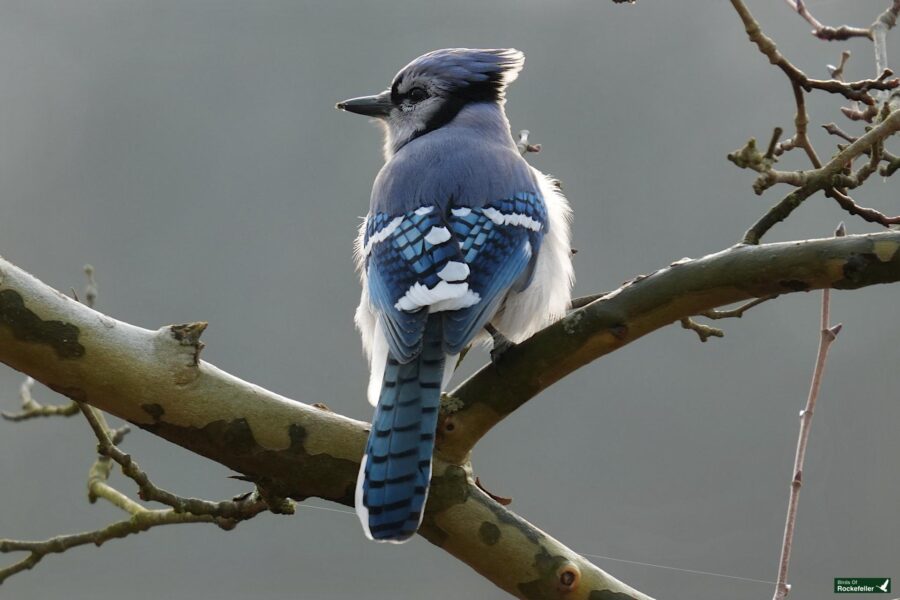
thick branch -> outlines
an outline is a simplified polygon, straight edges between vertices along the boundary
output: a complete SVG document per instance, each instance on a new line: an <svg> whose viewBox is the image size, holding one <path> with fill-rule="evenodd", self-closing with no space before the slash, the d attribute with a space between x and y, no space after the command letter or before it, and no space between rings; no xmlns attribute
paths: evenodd
<svg viewBox="0 0 900 600"><path fill-rule="evenodd" d="M754 298L822 288L853 289L875 284L900 281L900 232L891 232L815 240L761 245L740 245L696 260L682 261L626 286L576 311L507 352L497 366L489 364L451 393L454 412L444 419L442 437L438 442L438 454L451 461L461 460L487 431L530 399L573 371L655 330L690 316L721 306Z"/></svg>
<svg viewBox="0 0 900 600"><path fill-rule="evenodd" d="M432 487L422 534L511 593L526 598L534 588L573 598L585 598L590 590L610 589L635 598L645 597L611 577L484 495L473 483L466 459L473 445L497 422L554 382L583 365L669 323L694 314L747 299L827 287L849 289L900 280L900 231L757 246L741 245L694 261L681 261L595 301L505 353L499 366L486 367L454 392L453 412L441 421ZM315 496L351 505L357 469L366 435L365 424L282 397L227 374L198 359L203 324L181 325L150 331L108 318L58 293L7 262L0 260L0 360L71 398L90 403L202 455L235 469L276 495L300 499ZM578 594L558 586L578 580Z"/></svg>
<svg viewBox="0 0 900 600"><path fill-rule="evenodd" d="M70 398L96 406L186 448L234 469L274 496L302 499L315 496L352 506L357 470L367 435L366 424L280 396L228 374L199 359L204 323L170 326L153 332L114 320L62 295L0 258L0 360ZM451 553L503 589L519 597L587 599L592 596L647 600L647 596L625 585L485 495L473 481L468 463L451 464L437 458L421 534L429 541ZM95 540L81 533L65 543L91 543ZM123 530L113 525L103 538L119 537ZM33 567L33 553L18 569Z"/></svg>

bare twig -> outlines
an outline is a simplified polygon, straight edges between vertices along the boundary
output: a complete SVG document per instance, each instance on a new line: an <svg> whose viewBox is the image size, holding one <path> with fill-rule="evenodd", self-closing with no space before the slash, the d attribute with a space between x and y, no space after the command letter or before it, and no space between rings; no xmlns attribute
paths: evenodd
<svg viewBox="0 0 900 600"><path fill-rule="evenodd" d="M528 153L537 153L541 151L541 144L533 144L529 143L529 139L530 131L522 129L520 132L517 143L517 147L521 155L524 155Z"/></svg>
<svg viewBox="0 0 900 600"><path fill-rule="evenodd" d="M30 553L23 559L0 570L0 584L13 575L32 568L40 562L47 554L61 553L75 547L91 544L97 546L111 540L142 532L154 527L162 525L184 523L213 522L214 518L208 515L197 515L190 513L178 513L171 509L146 510L97 530L77 534L56 536L42 541L28 541L4 539L0 541L0 553L21 552Z"/></svg>
<svg viewBox="0 0 900 600"><path fill-rule="evenodd" d="M111 440L107 429L101 421L99 410L81 403L79 407L93 430L98 439L98 452L119 464L124 474L138 485L140 499L154 501L167 505L177 512L188 512L198 515L208 515L216 518L216 522L224 529L229 529L234 526L230 521L245 520L266 509L266 504L259 502L237 502L231 501L213 502L201 499L181 497L158 487L152 483L147 475L131 457L119 449ZM292 512L289 503L283 512Z"/></svg>
<svg viewBox="0 0 900 600"><path fill-rule="evenodd" d="M730 318L742 318L743 314L749 310L763 303L778 297L777 295L768 295L770 296L761 297L745 303L733 309L725 310L711 310L698 313L702 316L714 320Z"/></svg>
<svg viewBox="0 0 900 600"><path fill-rule="evenodd" d="M806 109L804 92L801 87L797 82L792 81L792 90L795 100L796 110L794 122L795 126L795 146L800 147L805 151L810 161L814 168L821 168L821 162L810 142L807 135L809 119Z"/></svg>
<svg viewBox="0 0 900 600"><path fill-rule="evenodd" d="M743 22L747 34L750 39L767 58L787 75L789 79L797 84L806 91L817 89L842 95L848 99L874 105L875 101L869 93L870 91L895 89L900 83L889 70L885 69L877 78L846 82L835 79L819 80L810 78L781 54L773 40L763 33L758 23L741 0L731 0L732 4Z"/></svg>
<svg viewBox="0 0 900 600"><path fill-rule="evenodd" d="M610 292L602 292L598 293L580 297L574 298L571 302L570 307L570 311L576 310L585 306L589 304L606 296Z"/></svg>
<svg viewBox="0 0 900 600"><path fill-rule="evenodd" d="M887 177L892 175L900 166L900 157L895 156L891 155L888 158L888 153L885 152L887 163L879 172L882 176Z"/></svg>
<svg viewBox="0 0 900 600"><path fill-rule="evenodd" d="M888 67L886 60L876 59L879 76L875 79L847 83L843 81L843 71L850 54L843 52L838 66L828 66L833 79L824 81L812 80L780 53L773 41L762 32L758 23L741 0L731 0L742 21L749 38L768 59L785 73L791 82L797 108L794 135L780 143L770 144L766 154L759 153L752 139L744 148L729 155L729 159L740 167L760 172L752 187L758 195L776 184L787 184L798 188L788 194L745 233L744 243L758 243L761 236L777 223L785 218L809 197L820 190L832 198L845 210L868 221L887 226L900 222L900 218L887 216L874 209L859 206L846 191L857 187L877 171L886 177L900 167L900 161L886 155L883 144L885 138L896 133L895 124L880 131L886 135L871 136L871 132L893 119L886 103L878 103L868 92L886 93L900 84ZM880 111L879 105L884 107L882 122L860 138L853 138L832 124L825 129L851 142L850 146L843 148L837 156L823 166L807 135L809 119L806 111L805 93L817 89L841 95L853 101L854 106L841 108L849 118L872 122ZM810 13L803 0L786 0L787 4L813 26L815 34L823 39L845 39L849 37L867 37L879 44L879 31L886 31L895 25L900 5L900 0L896 0L868 29L824 26ZM774 168L778 156L795 148L803 148L813 166L811 171L779 171ZM852 173L844 172L860 154L869 155L870 161ZM878 170L881 160L888 164Z"/></svg>
<svg viewBox="0 0 900 600"><path fill-rule="evenodd" d="M860 121L871 122L878 113L878 109L877 105L868 105L863 109L861 111L856 103L853 107L841 107L842 114L852 121Z"/></svg>
<svg viewBox="0 0 900 600"><path fill-rule="evenodd" d="M696 322L695 320L690 317L685 317L680 320L682 328L694 331L698 336L701 342L705 343L710 337L724 337L724 333L721 329Z"/></svg>
<svg viewBox="0 0 900 600"><path fill-rule="evenodd" d="M866 28L845 25L834 27L824 25L812 15L803 0L785 0L787 4L813 27L812 33L820 39L828 41L845 40L856 37L864 37L872 41L875 56L876 72L882 73L882 77L889 73L886 42L887 32L895 26L900 12L900 0L892 0L891 5ZM871 121L877 113L870 105L862 111L857 105L841 108L842 111L849 119ZM838 67L829 66L833 79L842 80L843 67L850 52L844 51L841 63ZM878 104L886 102L888 92L884 90L874 90Z"/></svg>
<svg viewBox="0 0 900 600"><path fill-rule="evenodd" d="M900 216L888 216L875 209L858 205L850 196L835 190L832 196L841 207L850 214L861 217L863 220L885 226L900 224ZM886 170L883 167L882 171Z"/></svg>
<svg viewBox="0 0 900 600"><path fill-rule="evenodd" d="M890 177L900 166L900 157L886 150L883 143L880 143L878 149L881 156L881 160L884 164L878 172L882 177ZM833 123L827 123L821 127L830 134L851 143L855 142L858 138L851 135ZM871 151L865 153L871 155Z"/></svg>
<svg viewBox="0 0 900 600"><path fill-rule="evenodd" d="M785 0L787 4L813 27L813 35L820 39L827 41L836 41L845 40L856 37L864 37L874 41L876 48L876 62L879 71L887 67L886 62L886 52L881 51L881 55L885 57L885 60L879 60L879 46L884 47L883 41L879 42L879 33L887 31L895 26L900 8L900 0L893 0L890 6L881 14L875 20L870 26L865 28L842 25L838 27L825 26L810 13L803 0Z"/></svg>
<svg viewBox="0 0 900 600"><path fill-rule="evenodd" d="M819 168L803 172L803 176L796 181L802 186L791 192L772 208L745 233L744 243L757 244L762 236L777 223L783 220L807 198L820 190L829 191L843 187L854 181L840 176L842 172L853 159L872 150L885 139L900 130L900 111L895 111L865 134L842 150L827 163Z"/></svg>
<svg viewBox="0 0 900 600"><path fill-rule="evenodd" d="M841 138L848 142L852 143L859 138L852 136L844 131L838 126L834 122L823 125L822 124L822 128L831 135L833 135Z"/></svg>
<svg viewBox="0 0 900 600"><path fill-rule="evenodd" d="M698 313L698 315L715 320L731 318L741 318L745 312L762 303L777 297L777 295L771 295L747 302L733 309L727 310L709 310ZM719 328L697 322L694 318L690 317L680 318L680 324L685 329L693 330L698 336L701 342L705 342L711 337L724 337L724 331Z"/></svg>
<svg viewBox="0 0 900 600"><path fill-rule="evenodd" d="M788 508L782 544L776 588L773 600L783 600L790 591L790 586L787 582L787 578L797 514L800 489L802 485L802 474L813 414L818 398L828 352L843 325L830 325L830 290L825 288L822 295L819 346L806 406L800 413L800 427L793 469ZM836 236L841 237L845 235L844 227L841 223L836 232Z"/></svg>
<svg viewBox="0 0 900 600"><path fill-rule="evenodd" d="M840 60L838 66L830 65L826 65L832 78L843 82L843 73L847 62L851 56L851 52L847 50L842 51Z"/></svg>
<svg viewBox="0 0 900 600"><path fill-rule="evenodd" d="M825 26L820 22L810 13L808 11L803 0L785 0L787 4L809 23L816 31L821 29Z"/></svg>
<svg viewBox="0 0 900 600"><path fill-rule="evenodd" d="M87 279L84 290L85 297L84 304L93 309L95 306L98 295L98 286L95 277L95 270L93 266L87 263L83 268L83 270Z"/></svg>
<svg viewBox="0 0 900 600"><path fill-rule="evenodd" d="M824 25L813 16L806 7L803 0L785 0L787 4L810 24L813 28L812 34L821 40L832 41L845 40L855 37L865 37L871 39L871 30L864 28L852 27L844 25L837 27L832 27Z"/></svg>
<svg viewBox="0 0 900 600"><path fill-rule="evenodd" d="M107 482L112 471L112 461L107 456L99 455L89 471L88 480L88 500L93 503L102 498L122 510L131 514L137 514L147 509L111 486ZM110 432L111 438L114 444L120 443L126 434L130 432L130 427L124 426ZM98 413L99 418L103 418L102 413Z"/></svg>
<svg viewBox="0 0 900 600"><path fill-rule="evenodd" d="M101 498L129 514L128 518L95 530L77 534L56 536L42 541L0 540L0 553L27 552L27 556L19 561L0 570L0 584L14 574L33 568L48 554L61 553L75 547L90 544L98 546L110 540L142 532L161 525L188 523L212 523L226 530L232 529L240 522L268 510L275 512L292 512L292 505L284 499L274 503L261 492L255 492L229 501L215 502L179 497L155 486L133 460L116 446L128 431L128 427L110 430L101 412L85 404L78 404L98 439L98 457L90 469L88 477L88 498L92 503ZM138 484L142 499L160 501L169 506L165 509L152 510L133 500L107 483L112 467L111 460L121 465L124 473Z"/></svg>
<svg viewBox="0 0 900 600"><path fill-rule="evenodd" d="M16 413L5 412L0 412L0 417L9 421L17 422L39 417L64 416L71 416L78 413L77 403L71 402L61 405L43 405L35 400L32 393L32 389L35 382L31 377L27 377L20 386L21 411Z"/></svg>
<svg viewBox="0 0 900 600"><path fill-rule="evenodd" d="M888 67L888 63L886 42L887 32L895 26L897 21L898 13L900 13L900 0L893 0L891 5L884 12L879 15L869 28L874 49L876 66L876 70L886 70ZM883 102L886 98L886 92L881 92L878 99Z"/></svg>

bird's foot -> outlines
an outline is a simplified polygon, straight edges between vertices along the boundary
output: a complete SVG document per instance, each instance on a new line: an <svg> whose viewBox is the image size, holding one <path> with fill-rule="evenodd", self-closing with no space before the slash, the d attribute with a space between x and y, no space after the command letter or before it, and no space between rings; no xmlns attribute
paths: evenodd
<svg viewBox="0 0 900 600"><path fill-rule="evenodd" d="M503 335L503 334L490 324L486 324L485 328L492 337L493 346L490 355L492 364L497 365L505 353L517 345Z"/></svg>

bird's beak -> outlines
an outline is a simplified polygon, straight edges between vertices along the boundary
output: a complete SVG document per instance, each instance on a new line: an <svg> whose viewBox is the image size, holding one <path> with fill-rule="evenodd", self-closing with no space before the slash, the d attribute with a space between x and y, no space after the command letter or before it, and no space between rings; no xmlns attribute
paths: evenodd
<svg viewBox="0 0 900 600"><path fill-rule="evenodd" d="M338 109L366 116L381 118L387 117L393 107L390 91L386 90L380 94L349 99L337 103L335 107Z"/></svg>

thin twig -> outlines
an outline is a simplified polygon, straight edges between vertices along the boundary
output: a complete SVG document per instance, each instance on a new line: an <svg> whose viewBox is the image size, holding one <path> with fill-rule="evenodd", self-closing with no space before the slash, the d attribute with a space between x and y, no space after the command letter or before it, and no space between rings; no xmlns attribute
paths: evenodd
<svg viewBox="0 0 900 600"><path fill-rule="evenodd" d="M777 297L777 295L771 295L747 302L733 309L727 310L715 310L703 311L697 315L715 320L731 318L741 318L745 312L762 303ZM724 332L722 329L698 322L690 317L680 318L680 324L684 329L693 330L698 336L700 341L705 343L710 337L724 337Z"/></svg>
<svg viewBox="0 0 900 600"><path fill-rule="evenodd" d="M900 158L892 153L886 150L882 142L878 147L882 162L886 164L879 170L879 174L885 177L890 177L900 166ZM850 143L855 142L858 138L848 134L833 122L821 126L831 135L838 137ZM898 217L884 217L889 220ZM880 219L874 222L884 223ZM872 155L871 151L866 154ZM866 211L871 209L862 209Z"/></svg>
<svg viewBox="0 0 900 600"><path fill-rule="evenodd" d="M84 404L77 404L99 441L98 450L99 456L90 469L88 477L88 496L91 503L101 498L129 514L129 518L92 531L76 534L56 536L42 541L0 540L0 553L28 552L27 556L7 567L0 569L0 584L14 574L33 568L48 554L61 553L75 547L90 544L98 546L110 540L142 532L161 525L188 523L213 523L226 530L232 529L240 522L268 510L275 512L290 512L293 508L289 501L281 499L274 501L260 490L229 501L215 502L179 497L155 486L133 460L116 446L128 431L128 426L111 431L101 411ZM124 473L138 484L142 499L160 501L169 506L165 509L152 510L133 500L107 483L112 467L111 460L121 465Z"/></svg>
<svg viewBox="0 0 900 600"><path fill-rule="evenodd" d="M881 70L888 68L888 59L886 42L887 32L895 26L897 21L898 13L900 13L900 0L893 0L892 4L881 14L876 19L869 28L871 35L875 57L876 69ZM886 92L879 92L878 97L880 102L886 101Z"/></svg>
<svg viewBox="0 0 900 600"><path fill-rule="evenodd" d="M900 130L900 111L895 111L882 121L841 151L827 163L819 168L803 172L801 186L791 192L757 221L745 234L743 242L749 244L757 244L762 236L773 226L786 218L809 197L820 190L828 191L841 188L854 181L839 176L846 166L856 157L870 152L885 139Z"/></svg>
<svg viewBox="0 0 900 600"><path fill-rule="evenodd" d="M520 131L517 143L517 147L521 155L524 155L528 153L537 153L541 151L541 145L529 143L529 139L530 131L524 129Z"/></svg>
<svg viewBox="0 0 900 600"><path fill-rule="evenodd" d="M571 301L570 307L570 311L579 309L590 304L595 301L600 299L609 294L609 292L603 292L589 295L575 298Z"/></svg>
<svg viewBox="0 0 900 600"><path fill-rule="evenodd" d="M820 390L828 352L843 325L830 325L830 290L825 288L822 295L819 345L814 369L806 405L800 413L800 426L791 482L788 508L782 544L777 581L773 600L783 600L790 591L790 586L787 582L787 578L797 514L800 489L802 485L802 476L806 451L809 438L812 419ZM836 232L836 236L843 236L845 232L842 223Z"/></svg>
<svg viewBox="0 0 900 600"><path fill-rule="evenodd" d="M822 124L822 128L831 135L833 135L841 138L848 142L852 143L859 138L852 136L844 131L838 126L834 122L823 125Z"/></svg>
<svg viewBox="0 0 900 600"><path fill-rule="evenodd" d="M90 544L99 546L108 541L145 531L155 526L183 523L214 522L214 517L207 515L197 515L190 513L178 513L171 509L147 510L99 529L83 533L57 536L42 541L0 540L0 553L21 552L29 552L25 558L7 567L0 569L0 584L13 575L36 566L47 554L61 553L72 548Z"/></svg>
<svg viewBox="0 0 900 600"><path fill-rule="evenodd" d="M693 330L698 336L701 342L705 343L710 337L724 337L724 333L721 329L700 323L697 322L690 317L686 317L679 320L682 328L689 330Z"/></svg>
<svg viewBox="0 0 900 600"><path fill-rule="evenodd" d="M831 41L846 40L855 37L865 37L871 39L871 31L865 28L853 27L845 25L837 27L832 27L824 25L813 16L806 7L803 0L785 0L788 5L810 24L813 28L812 34L821 40Z"/></svg>
<svg viewBox="0 0 900 600"><path fill-rule="evenodd" d="M842 53L839 66L829 66L832 80L820 81L811 79L780 53L774 42L763 33L758 23L741 0L731 0L743 23L749 38L768 59L785 73L791 82L797 110L795 117L795 132L793 136L777 144L771 144L764 155L757 150L753 139L740 150L728 155L729 160L741 167L761 173L752 186L757 195L777 184L788 184L798 188L785 196L745 233L744 243L755 244L773 226L788 216L809 197L820 190L833 199L845 210L868 221L887 226L900 222L900 217L889 217L876 210L859 206L846 191L860 185L876 171L887 177L900 167L900 161L885 155L883 140L898 130L893 126L881 130L885 135L874 136L870 134L892 118L885 102L882 122L860 138L852 138L833 125L825 128L831 133L844 137L852 144L823 166L807 135L809 120L805 103L805 93L817 89L839 94L853 101L854 106L841 109L851 119L863 119L870 122L880 113L879 104L868 92L884 93L896 88L900 83L887 66L886 60L877 59L877 69L881 74L875 79L847 83L843 81L844 68L849 57L849 52ZM815 34L823 39L843 39L860 36L871 38L878 45L881 33L895 26L900 6L900 0L896 0L868 29L824 26L810 13L803 0L786 0L787 4L813 26ZM773 168L778 156L794 148L804 149L814 169L805 171L780 171ZM860 154L867 154L871 160L853 173L844 172ZM878 171L880 161L888 163ZM864 110L859 108L859 102L865 105Z"/></svg>
<svg viewBox="0 0 900 600"><path fill-rule="evenodd" d="M840 192L835 191L833 197L836 201L847 213L861 217L864 221L875 223L886 227L892 225L900 224L900 215L896 216L888 216L875 209L858 205L850 196Z"/></svg>
<svg viewBox="0 0 900 600"><path fill-rule="evenodd" d="M896 89L900 82L889 70L883 70L877 78L846 82L835 79L819 80L810 78L781 54L773 40L763 33L759 24L746 7L742 0L731 0L733 6L744 24L746 32L749 38L768 59L773 64L782 70L791 80L799 85L806 91L817 89L842 95L847 99L860 101L866 104L876 104L869 91Z"/></svg>
<svg viewBox="0 0 900 600"><path fill-rule="evenodd" d="M749 310L763 303L778 297L777 295L771 295L752 300L741 305L733 309L727 310L723 310L719 309L715 310L705 311L699 314L704 317L715 320L730 318L742 318L743 314Z"/></svg>
<svg viewBox="0 0 900 600"><path fill-rule="evenodd" d="M135 482L139 488L139 496L142 500L159 502L172 508L177 512L188 512L198 515L208 515L216 518L219 525L226 529L233 527L227 520L245 520L266 509L266 505L258 500L237 502L233 501L214 502L202 499L181 497L156 486L134 460L115 445L110 438L107 430L101 421L98 410L86 404L80 404L79 407L93 430L98 440L98 453L109 458L118 463L124 474Z"/></svg>
<svg viewBox="0 0 900 600"><path fill-rule="evenodd" d="M885 153L887 159L887 163L879 172L879 174L885 177L891 176L900 166L900 157L895 156L891 155L889 159L887 156L887 153Z"/></svg>
<svg viewBox="0 0 900 600"><path fill-rule="evenodd" d="M20 386L19 392L22 410L16 413L6 412L0 412L0 417L6 420L14 422L18 422L41 417L64 416L71 416L78 413L78 408L76 403L72 402L60 405L44 405L35 400L32 393L32 389L35 383L34 379L27 376Z"/></svg>
<svg viewBox="0 0 900 600"><path fill-rule="evenodd" d="M846 65L852 53L848 50L842 51L840 60L838 66L830 65L826 65L832 78L843 82L843 73Z"/></svg>
<svg viewBox="0 0 900 600"><path fill-rule="evenodd" d="M796 111L794 122L796 132L794 137L796 146L803 148L814 168L819 168L822 166L818 156L809 140L807 135L809 119L806 109L805 100L805 94L800 85L796 82L792 81L792 91L795 99Z"/></svg>

